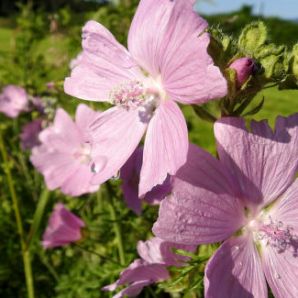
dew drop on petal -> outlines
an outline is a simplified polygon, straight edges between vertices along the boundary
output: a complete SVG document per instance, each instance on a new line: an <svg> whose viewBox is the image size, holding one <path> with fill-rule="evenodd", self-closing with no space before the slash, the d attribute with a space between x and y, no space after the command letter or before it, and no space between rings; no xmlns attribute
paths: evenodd
<svg viewBox="0 0 298 298"><path fill-rule="evenodd" d="M276 272L274 274L274 278L279 279L282 277Z"/></svg>
<svg viewBox="0 0 298 298"><path fill-rule="evenodd" d="M91 172L97 174L101 172L105 167L107 163L107 159L104 157L99 157L101 158L97 158L96 162L93 162L91 165Z"/></svg>

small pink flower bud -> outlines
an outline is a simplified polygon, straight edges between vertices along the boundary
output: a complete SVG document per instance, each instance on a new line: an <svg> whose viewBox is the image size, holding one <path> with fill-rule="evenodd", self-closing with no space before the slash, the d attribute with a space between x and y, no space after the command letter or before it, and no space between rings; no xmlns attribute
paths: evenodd
<svg viewBox="0 0 298 298"><path fill-rule="evenodd" d="M73 242L79 241L82 237L81 232L81 228L85 226L85 224L82 220L67 209L65 207L62 203L55 204L54 210L51 215L49 219L48 225L44 234L43 233L43 238L42 245L45 249L68 245Z"/></svg>
<svg viewBox="0 0 298 298"><path fill-rule="evenodd" d="M244 58L240 58L234 61L229 67L230 68L235 70L237 75L237 86L239 87L243 85L247 80L249 77L249 76L253 74L256 67L255 61L253 59L246 57L242 57Z"/></svg>

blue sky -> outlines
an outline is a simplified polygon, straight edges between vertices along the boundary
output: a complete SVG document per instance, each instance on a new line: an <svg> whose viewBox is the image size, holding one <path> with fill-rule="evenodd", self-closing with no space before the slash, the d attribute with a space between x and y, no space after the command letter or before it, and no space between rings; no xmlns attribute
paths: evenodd
<svg viewBox="0 0 298 298"><path fill-rule="evenodd" d="M244 4L248 4L253 6L256 13L262 11L262 14L268 16L277 16L288 19L298 19L298 0L197 0L197 3L196 7L198 11L202 13L209 14L225 12L236 10Z"/></svg>

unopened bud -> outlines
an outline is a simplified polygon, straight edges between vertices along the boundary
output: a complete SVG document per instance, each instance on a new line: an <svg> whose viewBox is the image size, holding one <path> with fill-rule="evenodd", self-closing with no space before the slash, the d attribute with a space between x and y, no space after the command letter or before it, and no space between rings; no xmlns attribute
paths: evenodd
<svg viewBox="0 0 298 298"><path fill-rule="evenodd" d="M256 67L256 64L254 60L250 58L246 57L244 57L236 60L228 67L236 71L236 75L237 85L239 87L241 87L255 71Z"/></svg>

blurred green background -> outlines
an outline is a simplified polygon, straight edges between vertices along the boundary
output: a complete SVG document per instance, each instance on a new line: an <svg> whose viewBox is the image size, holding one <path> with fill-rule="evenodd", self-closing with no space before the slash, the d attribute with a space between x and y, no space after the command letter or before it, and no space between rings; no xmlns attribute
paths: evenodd
<svg viewBox="0 0 298 298"><path fill-rule="evenodd" d="M69 62L81 51L81 28L88 19L97 20L111 30L120 42L125 43L130 23L139 0L124 0L116 2L98 1L54 1L0 1L0 87L10 84L22 85L31 95L54 99L56 106L61 106L70 112L74 111L80 101L63 94L63 80L69 73ZM36 297L80 298L107 297L112 296L99 291L102 286L114 281L117 277L122 267L99 257L93 253L88 253L87 249L115 260L116 256L114 239L110 232L112 223L108 216L109 210L108 206L103 205L104 199L98 195L86 196L82 200L65 197L57 190L51 194L51 202L47 208L47 215L55 202L62 199L72 209L76 210L89 224L91 231L84 244L85 250L73 246L48 252L44 252L38 243L43 230L39 230L39 239L35 241L33 263L36 292ZM0 297L11 298L26 297L21 258L19 252L18 236L15 231L12 209L4 176L2 170L0 180ZM28 161L29 153L20 152L18 135L22 124L34 119L35 115L31 114L15 120L10 120L1 115L0 121L7 124L5 132L7 147L15 166L13 170L17 191L21 201L23 215L26 229L32 220L35 205L43 189L42 177L36 173ZM149 238L151 225L156 215L156 208L148 209L141 218L125 208L121 200L115 204L126 238L125 248L127 255L127 264L136 257L135 247L137 240ZM275 88L268 88L257 95L256 103L265 98L264 108L253 118L258 119L268 119L272 125L277 115L286 116L298 111L298 91L294 90L280 91ZM221 26L223 31L236 37L247 23L260 18L253 15L250 7L246 6L237 11L219 15L206 16L211 26ZM192 141L213 153L215 150L212 125L198 118L191 107L183 107L186 117ZM298 24L293 22L271 17L263 19L268 26L271 40L276 43L290 46L297 42L298 32ZM167 297L165 293L147 289L140 297ZM47 82L54 82L56 87L53 91L47 88ZM48 214L42 222L42 228L46 225ZM92 104L96 108L102 108L102 105Z"/></svg>

